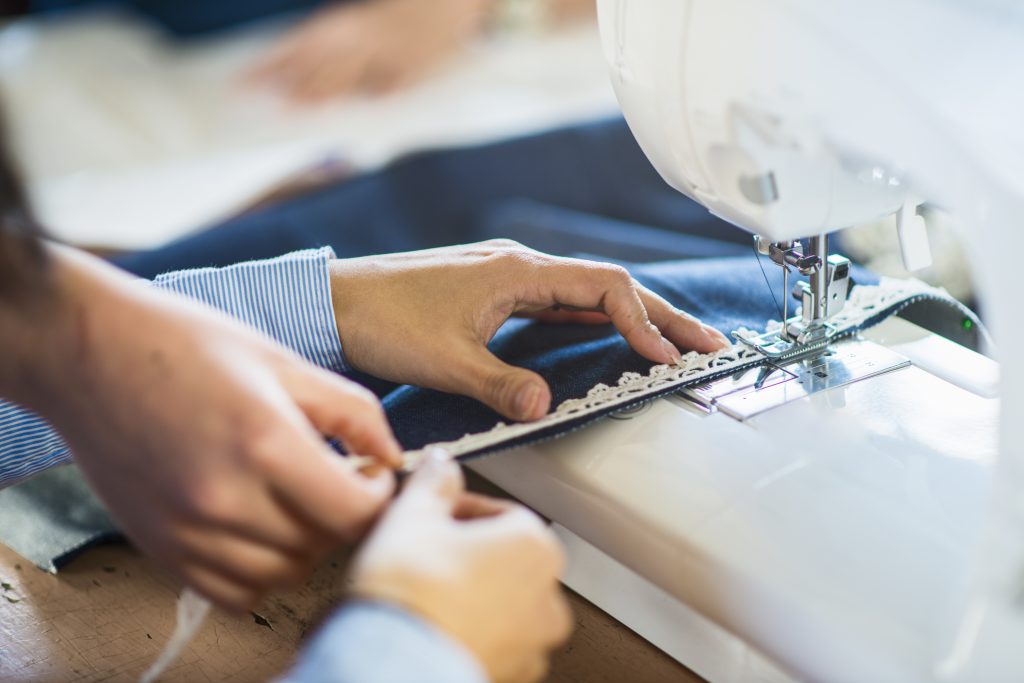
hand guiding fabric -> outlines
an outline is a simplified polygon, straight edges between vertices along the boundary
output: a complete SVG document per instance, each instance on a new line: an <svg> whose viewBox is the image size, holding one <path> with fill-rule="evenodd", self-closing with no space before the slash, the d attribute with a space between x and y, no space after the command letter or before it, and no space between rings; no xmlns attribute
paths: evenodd
<svg viewBox="0 0 1024 683"><path fill-rule="evenodd" d="M551 392L545 381L535 372L505 364L487 349L488 342L509 317L517 315L554 323L612 324L636 352L656 363L677 363L683 349L709 353L729 344L725 337L639 284L620 266L545 255L508 240L496 240L478 244L338 261L331 265L332 297L343 347L352 367L383 379L467 395L482 401L506 417L525 421L538 419L550 410Z"/></svg>
<svg viewBox="0 0 1024 683"><path fill-rule="evenodd" d="M460 468L444 452L433 449L427 453L420 468L408 479L402 491L382 517L352 564L352 592L360 598L396 604L428 621L466 648L477 660L491 682L500 683L533 683L543 679L548 669L548 653L567 639L574 621L558 581L565 564L565 553L553 534L536 515L518 504L466 492Z"/></svg>

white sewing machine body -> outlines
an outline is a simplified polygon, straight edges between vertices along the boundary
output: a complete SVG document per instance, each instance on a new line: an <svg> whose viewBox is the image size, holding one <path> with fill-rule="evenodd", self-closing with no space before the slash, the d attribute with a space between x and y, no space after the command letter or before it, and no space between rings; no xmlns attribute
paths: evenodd
<svg viewBox="0 0 1024 683"><path fill-rule="evenodd" d="M661 399L629 416L609 419L562 440L483 460L472 467L553 520L571 550L566 583L714 683L756 680L902 681L1024 679L1024 618L1015 606L1024 542L1024 511L1016 501L1023 486L1024 424L998 415L1021 416L1024 368L1013 352L995 362L901 320L893 318L864 336L911 361L908 366L778 405L765 412L703 411L680 397ZM613 81L630 127L665 179L722 217L774 241L806 237L902 212L902 242L914 263L921 250L915 207L926 198L951 210L965 229L985 311L998 341L1022 338L1015 271L1024 243L1018 217L1024 208L1024 89L1024 14L1012 0L862 0L599 0L600 20Z"/></svg>
<svg viewBox="0 0 1024 683"><path fill-rule="evenodd" d="M915 361L915 366L797 400L741 422L720 411L708 414L681 397L662 398L636 411L610 418L557 441L480 460L471 467L554 521L571 552L566 584L713 683L802 680L905 682L930 680L937 636L955 615L946 599L965 585L996 458L997 399L980 397L921 368L938 365L960 369L973 382L996 375L993 361L899 319L890 320L866 336Z"/></svg>

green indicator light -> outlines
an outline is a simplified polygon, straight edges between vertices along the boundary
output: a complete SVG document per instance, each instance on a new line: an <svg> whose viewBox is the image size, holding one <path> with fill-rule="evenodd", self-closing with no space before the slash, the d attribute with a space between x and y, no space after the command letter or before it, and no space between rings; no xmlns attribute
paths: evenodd
<svg viewBox="0 0 1024 683"><path fill-rule="evenodd" d="M964 318L962 321L962 327L964 331L970 331L974 328L974 324L972 320L968 318Z"/></svg>

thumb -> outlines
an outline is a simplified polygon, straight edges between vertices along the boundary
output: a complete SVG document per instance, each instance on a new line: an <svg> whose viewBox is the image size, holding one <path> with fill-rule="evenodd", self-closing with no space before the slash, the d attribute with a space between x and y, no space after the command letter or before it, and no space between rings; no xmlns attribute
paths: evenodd
<svg viewBox="0 0 1024 683"><path fill-rule="evenodd" d="M475 346L469 351L459 356L464 360L452 377L453 390L481 401L504 416L513 420L528 421L539 419L547 413L551 402L550 390L544 379L537 373L507 364L496 357L484 346Z"/></svg>
<svg viewBox="0 0 1024 683"><path fill-rule="evenodd" d="M465 484L461 469L455 460L443 449L435 447L427 451L421 464L407 480L401 494L393 507L400 509L411 507L421 509L425 506L441 509L448 513L452 513L465 490Z"/></svg>

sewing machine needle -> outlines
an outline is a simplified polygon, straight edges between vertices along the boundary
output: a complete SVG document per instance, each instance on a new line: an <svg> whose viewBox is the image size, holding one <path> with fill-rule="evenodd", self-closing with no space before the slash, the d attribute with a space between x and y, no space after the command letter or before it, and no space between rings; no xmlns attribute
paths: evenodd
<svg viewBox="0 0 1024 683"><path fill-rule="evenodd" d="M783 294L782 298L783 302L782 331L782 339L787 340L789 339L788 326L788 305L789 289L788 284L789 268L785 265L783 265L784 277Z"/></svg>

